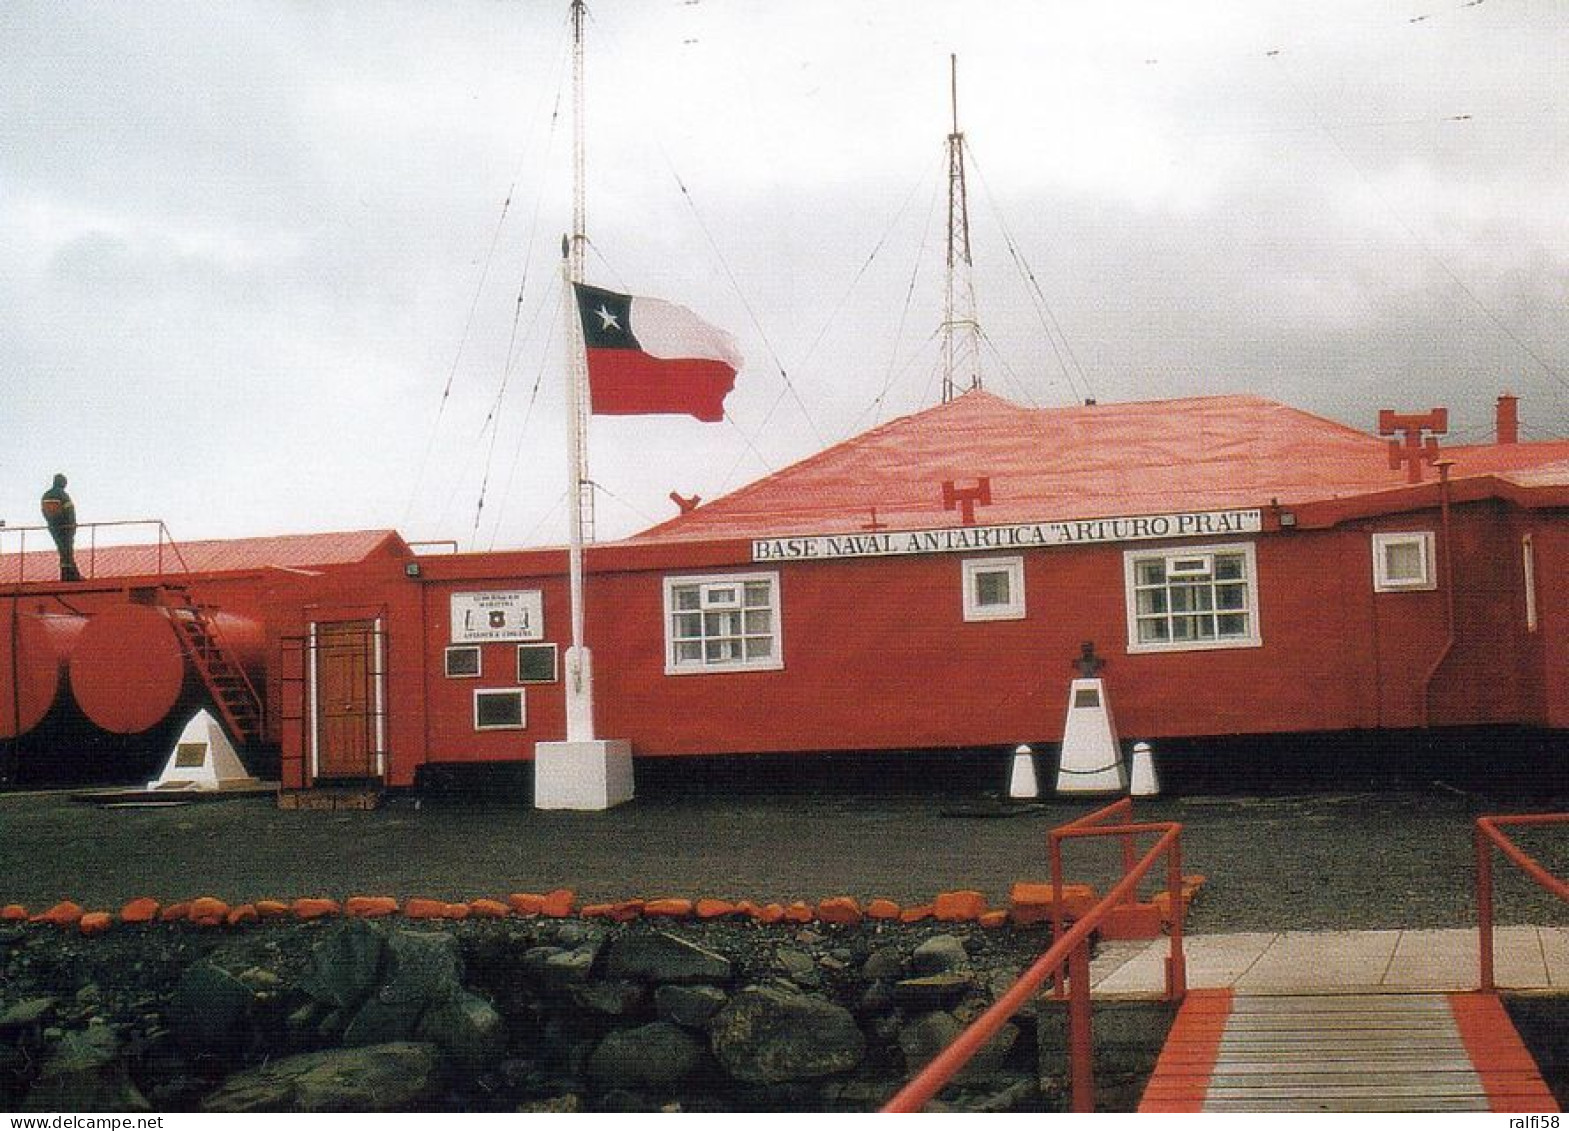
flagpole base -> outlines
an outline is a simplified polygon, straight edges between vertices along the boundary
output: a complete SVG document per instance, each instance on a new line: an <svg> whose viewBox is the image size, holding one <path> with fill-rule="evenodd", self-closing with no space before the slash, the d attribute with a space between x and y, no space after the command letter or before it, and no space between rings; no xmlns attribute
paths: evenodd
<svg viewBox="0 0 1569 1131"><path fill-rule="evenodd" d="M544 810L602 811L631 800L634 795L634 777L630 743L626 740L589 740L579 741L543 742L536 744L534 766L534 808Z"/></svg>

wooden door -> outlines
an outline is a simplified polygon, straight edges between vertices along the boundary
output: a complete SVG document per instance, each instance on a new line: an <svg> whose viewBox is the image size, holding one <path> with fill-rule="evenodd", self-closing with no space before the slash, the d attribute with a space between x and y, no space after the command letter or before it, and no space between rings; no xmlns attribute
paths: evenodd
<svg viewBox="0 0 1569 1131"><path fill-rule="evenodd" d="M377 675L375 662L376 623L368 619L317 624L315 634L316 688L315 732L317 737L316 778L368 778L377 776Z"/></svg>

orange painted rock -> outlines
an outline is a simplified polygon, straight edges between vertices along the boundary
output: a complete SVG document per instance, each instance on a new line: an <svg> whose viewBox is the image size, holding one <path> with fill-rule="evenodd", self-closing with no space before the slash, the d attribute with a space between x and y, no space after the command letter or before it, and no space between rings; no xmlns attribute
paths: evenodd
<svg viewBox="0 0 1569 1131"><path fill-rule="evenodd" d="M58 903L47 910L31 918L30 922L55 925L65 927L77 924L85 912L81 906L72 901L66 900Z"/></svg>
<svg viewBox="0 0 1569 1131"><path fill-rule="evenodd" d="M544 896L536 894L524 893L513 893L508 896L507 902L512 911L520 915L529 916L536 916L541 913L544 903Z"/></svg>
<svg viewBox="0 0 1569 1131"><path fill-rule="evenodd" d="M796 901L785 907L783 915L783 921L795 923L810 923L813 918L813 909L804 902Z"/></svg>
<svg viewBox="0 0 1569 1131"><path fill-rule="evenodd" d="M907 907L900 912L900 922L905 923L912 923L922 921L933 916L933 905L927 904Z"/></svg>
<svg viewBox="0 0 1569 1131"><path fill-rule="evenodd" d="M406 917L411 919L430 920L446 918L447 904L443 901L417 897L408 899L404 904L403 912Z"/></svg>
<svg viewBox="0 0 1569 1131"><path fill-rule="evenodd" d="M694 908L696 916L700 919L712 919L735 914L737 910L737 905L730 901L713 898L704 898L697 901Z"/></svg>
<svg viewBox="0 0 1569 1131"><path fill-rule="evenodd" d="M565 918L571 915L576 901L575 893L569 889L556 889L546 895L540 912L547 917L556 918Z"/></svg>
<svg viewBox="0 0 1569 1131"><path fill-rule="evenodd" d="M584 905L579 911L579 917L587 919L601 918L608 919L615 905L608 903Z"/></svg>
<svg viewBox="0 0 1569 1131"><path fill-rule="evenodd" d="M213 897L198 897L190 902L187 917L189 921L200 926L219 926L224 924L230 910L228 903Z"/></svg>
<svg viewBox="0 0 1569 1131"><path fill-rule="evenodd" d="M638 918L644 913L645 904L643 900L630 900L614 903L608 916L614 922L628 922Z"/></svg>
<svg viewBox="0 0 1569 1131"><path fill-rule="evenodd" d="M862 913L857 900L847 896L840 896L821 900L816 909L816 918L824 924L850 925L860 924L862 918Z"/></svg>
<svg viewBox="0 0 1569 1131"><path fill-rule="evenodd" d="M1052 921L1055 907L1053 887L1050 883L1021 882L1014 883L1010 891L1010 912L1014 922L1023 925ZM1061 914L1068 919L1082 918L1095 904L1097 898L1094 887L1084 884L1063 884Z"/></svg>
<svg viewBox="0 0 1569 1131"><path fill-rule="evenodd" d="M458 902L445 904L445 918L452 920L467 920L471 914L471 909L469 903Z"/></svg>
<svg viewBox="0 0 1569 1131"><path fill-rule="evenodd" d="M77 925L81 933L85 935L93 935L102 933L108 930L112 922L109 912L95 911L84 913L79 919Z"/></svg>
<svg viewBox="0 0 1569 1131"><path fill-rule="evenodd" d="M785 913L785 908L779 903L770 903L758 909L754 918L760 923L767 925L775 924L783 920Z"/></svg>
<svg viewBox="0 0 1569 1131"><path fill-rule="evenodd" d="M1009 911L999 909L983 912L977 919L978 924L984 928L999 928L1007 925L1009 921Z"/></svg>
<svg viewBox="0 0 1569 1131"><path fill-rule="evenodd" d="M231 909L226 918L226 924L231 927L254 923L259 921L259 916L254 904L242 904Z"/></svg>
<svg viewBox="0 0 1569 1131"><path fill-rule="evenodd" d="M156 900L149 897L140 897L127 902L120 910L120 918L123 923L149 923L156 920L161 909L161 904Z"/></svg>
<svg viewBox="0 0 1569 1131"><path fill-rule="evenodd" d="M282 918L290 916L292 912L290 905L282 901L266 899L256 900L254 905L260 918L265 920Z"/></svg>
<svg viewBox="0 0 1569 1131"><path fill-rule="evenodd" d="M292 913L296 919L308 921L341 914L342 909L337 901L326 898L307 897L296 899L291 906Z"/></svg>
<svg viewBox="0 0 1569 1131"><path fill-rule="evenodd" d="M977 920L987 909L986 902L983 894L976 891L965 890L939 893L933 904L933 916L940 921L948 922L971 921Z"/></svg>
<svg viewBox="0 0 1569 1131"><path fill-rule="evenodd" d="M899 904L889 900L880 898L870 901L865 910L866 917L874 920L893 921L900 919L901 909Z"/></svg>
<svg viewBox="0 0 1569 1131"><path fill-rule="evenodd" d="M644 905L643 914L647 917L662 917L683 918L691 916L695 909L692 900L681 898L662 898L647 901Z"/></svg>
<svg viewBox="0 0 1569 1131"><path fill-rule="evenodd" d="M158 919L162 922L186 921L189 917L191 904L187 901L180 901L167 905L159 912Z"/></svg>
<svg viewBox="0 0 1569 1131"><path fill-rule="evenodd" d="M470 914L476 918L497 919L506 918L510 913L507 905L499 901L485 898L470 901L469 906Z"/></svg>
<svg viewBox="0 0 1569 1131"><path fill-rule="evenodd" d="M382 896L352 896L345 902L344 911L349 916L359 918L377 918L395 914L399 911L399 903L395 898Z"/></svg>
<svg viewBox="0 0 1569 1131"><path fill-rule="evenodd" d="M30 918L27 909L24 905L12 903L0 908L0 922L22 922Z"/></svg>

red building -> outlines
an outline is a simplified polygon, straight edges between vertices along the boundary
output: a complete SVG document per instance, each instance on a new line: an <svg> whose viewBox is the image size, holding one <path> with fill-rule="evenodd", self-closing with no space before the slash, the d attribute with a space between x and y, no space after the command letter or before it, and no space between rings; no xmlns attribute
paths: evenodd
<svg viewBox="0 0 1569 1131"><path fill-rule="evenodd" d="M993 749L1060 739L1072 658L1093 641L1122 734L1130 739L1454 727L1569 728L1569 598L1551 582L1569 561L1569 442L1517 443L1506 398L1498 443L1438 449L1372 436L1261 398L1241 396L1035 410L978 392L887 424L627 540L587 548L586 639L595 652L597 733L629 740L637 757L862 750ZM180 582L203 601L240 610L263 627L261 748L277 746L286 787L351 776L407 786L425 764L519 761L565 734L561 658L570 629L564 549L418 556L391 533L317 566L193 572ZM74 587L28 580L12 610L74 599ZM119 579L122 605L151 581ZM135 665L125 665L125 695L137 695ZM184 693L205 681L185 670ZM0 676L28 668L15 655Z"/></svg>

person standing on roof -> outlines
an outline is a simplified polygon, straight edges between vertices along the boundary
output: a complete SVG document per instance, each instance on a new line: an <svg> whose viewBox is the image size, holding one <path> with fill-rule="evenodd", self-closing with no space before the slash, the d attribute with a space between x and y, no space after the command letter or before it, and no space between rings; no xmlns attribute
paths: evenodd
<svg viewBox="0 0 1569 1131"><path fill-rule="evenodd" d="M80 581L81 577L74 560L74 542L77 526L74 504L66 490L67 478L64 474L55 474L51 488L44 492L41 501L42 514L57 548L60 560L60 580L65 581Z"/></svg>

